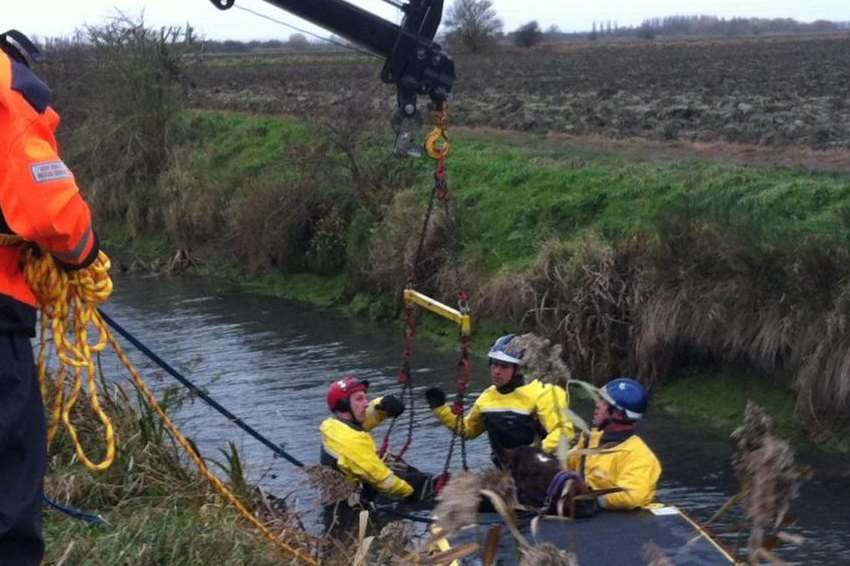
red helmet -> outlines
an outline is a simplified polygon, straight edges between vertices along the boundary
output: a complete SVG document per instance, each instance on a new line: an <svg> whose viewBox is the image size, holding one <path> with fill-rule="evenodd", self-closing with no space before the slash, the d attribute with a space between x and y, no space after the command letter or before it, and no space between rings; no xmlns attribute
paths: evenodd
<svg viewBox="0 0 850 566"><path fill-rule="evenodd" d="M358 391L366 392L370 383L366 380L359 380L353 376L347 376L331 384L327 394L327 403L331 412L338 411L345 411L350 410L347 402L352 394Z"/></svg>

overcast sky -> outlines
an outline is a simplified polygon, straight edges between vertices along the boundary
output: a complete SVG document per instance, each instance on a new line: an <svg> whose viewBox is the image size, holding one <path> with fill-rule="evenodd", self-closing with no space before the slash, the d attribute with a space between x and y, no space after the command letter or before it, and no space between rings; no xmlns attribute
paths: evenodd
<svg viewBox="0 0 850 566"><path fill-rule="evenodd" d="M204 37L215 39L286 39L293 31L243 10L218 11L208 0L32 0L23 1L2 0L4 5L0 14L0 30L16 28L31 36L67 36L83 24L97 24L114 14L117 8L134 17L144 10L146 23L153 25L182 25L189 21ZM638 25L644 18L677 14L707 14L728 17L788 17L803 21L822 19L837 21L850 21L850 0L691 0L689 9L683 9L681 0L596 0L589 2L574 0L492 0L508 31L529 20L536 19L544 28L554 24L566 31L589 30L593 21L614 21L622 25ZM238 5L316 32L320 31L261 0L237 0ZM398 21L398 11L381 0L348 0L393 21Z"/></svg>

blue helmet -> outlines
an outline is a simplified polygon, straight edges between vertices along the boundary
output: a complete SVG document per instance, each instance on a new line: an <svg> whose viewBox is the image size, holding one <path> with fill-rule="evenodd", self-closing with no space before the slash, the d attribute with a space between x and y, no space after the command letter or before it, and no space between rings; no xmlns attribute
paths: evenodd
<svg viewBox="0 0 850 566"><path fill-rule="evenodd" d="M634 379L626 378L619 378L611 381L599 390L601 397L610 404L623 411L629 419L638 420L642 418L648 407L648 395L644 386Z"/></svg>
<svg viewBox="0 0 850 566"><path fill-rule="evenodd" d="M524 352L515 341L515 334L507 334L497 339L492 346L488 354L489 359L505 363L513 364L518 366L522 364Z"/></svg>

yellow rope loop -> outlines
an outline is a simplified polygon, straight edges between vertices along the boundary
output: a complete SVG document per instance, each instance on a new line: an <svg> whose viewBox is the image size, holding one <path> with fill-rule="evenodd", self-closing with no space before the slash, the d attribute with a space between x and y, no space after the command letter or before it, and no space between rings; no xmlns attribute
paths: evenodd
<svg viewBox="0 0 850 566"><path fill-rule="evenodd" d="M427 154L431 159L438 160L447 158L451 151L451 141L448 135L448 118L445 102L442 109L433 113L435 125L434 129L430 132L426 139L425 146Z"/></svg>
<svg viewBox="0 0 850 566"><path fill-rule="evenodd" d="M52 443L62 423L68 433L80 461L90 470L103 471L111 467L116 455L116 443L114 427L109 417L103 409L100 399L93 354L104 350L109 342L102 330L98 329L96 343L90 343L89 328L96 316L98 306L107 299L113 287L107 271L111 265L108 258L102 251L91 265L84 269L69 272L61 268L50 254L41 253L32 246L24 251L24 274L38 301L42 314L41 331L41 347L38 357L38 373L45 404L49 409L48 442ZM89 457L81 442L72 420L72 412L85 389L90 408L102 425L105 444L105 456L97 463ZM47 364L48 335L52 341L59 364L51 387ZM68 373L73 375L70 392L65 391Z"/></svg>
<svg viewBox="0 0 850 566"><path fill-rule="evenodd" d="M31 246L24 251L24 274L39 303L42 314L40 325L40 348L37 360L40 388L50 415L48 442L53 440L62 422L69 435L77 455L87 468L97 471L105 470L113 463L116 455L114 426L101 406L93 355L111 346L151 408L157 413L172 436L193 460L199 471L222 498L235 508L250 523L283 552L313 566L320 564L315 558L288 544L276 535L237 498L208 467L186 437L178 430L109 330L97 309L111 294L113 286L108 273L110 265L108 258L102 251L92 265L82 270L65 272L49 254L42 254ZM73 409L85 388L91 408L104 427L106 454L102 462L95 462L88 458L72 420ZM60 362L52 384L47 371L48 353L52 346ZM0 245L18 245L22 240L0 236ZM91 327L97 333L97 340L92 344L88 335ZM69 373L73 373L73 381L68 392L65 384Z"/></svg>
<svg viewBox="0 0 850 566"><path fill-rule="evenodd" d="M41 367L46 364L49 351L47 317L40 317L39 346L37 360L37 367ZM51 397L50 381L46 377L39 374L39 382L42 399L46 400Z"/></svg>

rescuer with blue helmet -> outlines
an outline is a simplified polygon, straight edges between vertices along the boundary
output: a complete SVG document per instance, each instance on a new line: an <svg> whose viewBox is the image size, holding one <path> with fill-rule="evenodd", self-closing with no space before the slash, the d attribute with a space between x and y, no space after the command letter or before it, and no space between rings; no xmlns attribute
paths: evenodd
<svg viewBox="0 0 850 566"><path fill-rule="evenodd" d="M580 435L577 448L603 448L611 451L581 455L577 450L570 454L568 467L581 473L590 489L598 490L619 487L624 491L601 496L598 500L600 507L608 509L632 509L645 507L654 501L658 482L662 469L659 460L650 448L636 433L638 424L648 409L648 394L643 385L631 378L617 378L600 388L593 419L593 429L589 438L585 435Z"/></svg>

